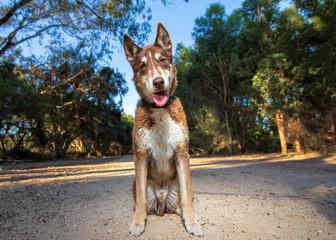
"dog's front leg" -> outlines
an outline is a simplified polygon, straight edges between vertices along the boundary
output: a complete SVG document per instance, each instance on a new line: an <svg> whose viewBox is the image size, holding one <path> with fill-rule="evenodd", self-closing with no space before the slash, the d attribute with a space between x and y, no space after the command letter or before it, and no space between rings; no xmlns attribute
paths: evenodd
<svg viewBox="0 0 336 240"><path fill-rule="evenodd" d="M147 161L145 157L144 156L140 157L135 156L134 160L135 164L135 168L136 190L136 207L134 217L134 219L130 227L129 232L134 236L138 236L144 231L146 215L146 191L147 169Z"/></svg>
<svg viewBox="0 0 336 240"><path fill-rule="evenodd" d="M203 231L197 219L192 207L192 194L190 176L189 158L189 154L185 150L185 152L177 154L177 168L178 176L180 184L181 198L182 216L184 221L187 232L196 236L203 236Z"/></svg>

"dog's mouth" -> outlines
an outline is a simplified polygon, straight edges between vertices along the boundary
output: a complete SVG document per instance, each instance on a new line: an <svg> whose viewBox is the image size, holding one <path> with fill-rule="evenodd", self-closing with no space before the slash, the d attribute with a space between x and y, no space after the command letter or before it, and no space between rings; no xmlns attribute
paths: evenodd
<svg viewBox="0 0 336 240"><path fill-rule="evenodd" d="M164 106L167 103L168 99L167 92L165 91L161 91L159 92L153 93L153 99L156 105L160 107Z"/></svg>

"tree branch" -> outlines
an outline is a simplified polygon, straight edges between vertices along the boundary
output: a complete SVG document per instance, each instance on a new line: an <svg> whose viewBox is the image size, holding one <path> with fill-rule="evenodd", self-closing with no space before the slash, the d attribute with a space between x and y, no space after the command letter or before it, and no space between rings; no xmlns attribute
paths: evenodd
<svg viewBox="0 0 336 240"><path fill-rule="evenodd" d="M28 3L32 1L33 0L21 0L21 1L14 5L7 13L4 17L0 19L0 26L1 26L9 21L9 20L15 13L18 9L22 7Z"/></svg>
<svg viewBox="0 0 336 240"><path fill-rule="evenodd" d="M207 76L203 71L202 74L207 80L208 80L210 84L206 84L205 86L209 89L211 90L216 94L223 104L226 104L223 102L223 98L221 94L223 94L222 90L219 86L218 88L218 84L215 84L212 80L212 79Z"/></svg>
<svg viewBox="0 0 336 240"><path fill-rule="evenodd" d="M22 26L20 26L11 33L7 39L7 42L5 46L0 49L0 56L4 54L7 50L20 44L22 44L21 43L36 37L40 35L47 30L52 28L65 27L69 27L70 24L79 20L83 19L85 17L81 17L73 20L68 23L62 24L55 24L47 26L41 29L34 34L30 36L23 38L20 40L14 43L12 41L15 35L18 30L22 29Z"/></svg>

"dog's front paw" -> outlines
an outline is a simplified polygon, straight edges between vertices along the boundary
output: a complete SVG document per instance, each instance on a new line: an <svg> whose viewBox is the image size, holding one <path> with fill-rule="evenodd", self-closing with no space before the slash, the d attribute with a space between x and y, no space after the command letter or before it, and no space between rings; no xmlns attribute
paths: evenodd
<svg viewBox="0 0 336 240"><path fill-rule="evenodd" d="M186 229L189 234L192 234L196 236L203 236L203 231L199 223L198 222L198 221L193 222L195 223L189 223L186 221L185 220L185 225Z"/></svg>
<svg viewBox="0 0 336 240"><path fill-rule="evenodd" d="M140 235L144 230L145 226L145 223L144 222L140 223L135 223L137 222L133 221L129 229L129 233L134 236L136 237Z"/></svg>

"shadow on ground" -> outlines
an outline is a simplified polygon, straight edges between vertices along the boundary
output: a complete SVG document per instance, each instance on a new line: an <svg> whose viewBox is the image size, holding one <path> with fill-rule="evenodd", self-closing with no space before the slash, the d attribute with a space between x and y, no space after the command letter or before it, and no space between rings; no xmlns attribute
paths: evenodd
<svg viewBox="0 0 336 240"><path fill-rule="evenodd" d="M283 156L274 154L252 155L208 157L197 157L191 159L191 173L196 192L194 205L208 239L268 239L272 238L289 239L305 239L319 236L323 239L332 239L336 234L336 155ZM0 203L0 239L20 239L24 237L28 239L132 239L128 233L128 227L132 219L134 205L131 192L134 171L132 157L125 157L72 161L66 160L57 162L13 164L0 165L4 169L0 174L0 192L2 201ZM169 236L175 239L190 238L177 215L166 215L162 218L153 216L148 217L146 231L142 236L146 239L165 239Z"/></svg>

